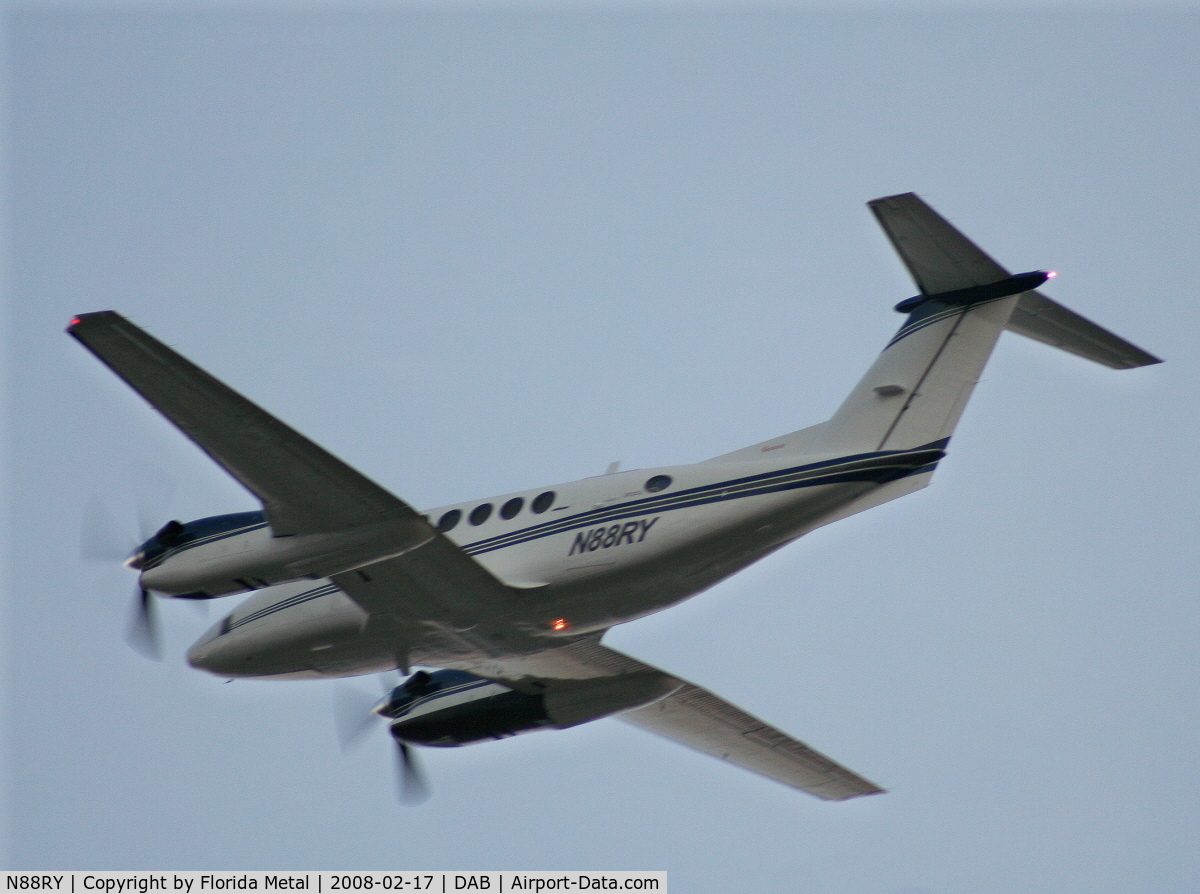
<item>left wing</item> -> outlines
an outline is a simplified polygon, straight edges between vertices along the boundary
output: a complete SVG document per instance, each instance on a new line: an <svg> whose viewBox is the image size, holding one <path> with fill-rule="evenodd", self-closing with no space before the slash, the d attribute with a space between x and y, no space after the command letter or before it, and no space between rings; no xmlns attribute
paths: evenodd
<svg viewBox="0 0 1200 894"><path fill-rule="evenodd" d="M107 311L78 315L66 330L261 501L275 536L334 532L381 522L390 523L406 546L417 546L433 537L433 529L410 506L115 312Z"/></svg>
<svg viewBox="0 0 1200 894"><path fill-rule="evenodd" d="M398 664L407 674L410 650L432 635L440 650L474 657L468 660L546 649L546 641L518 623L527 608L518 589L507 586L440 532L430 540L408 552L350 571L332 575L331 580L369 615L372 622L394 642Z"/></svg>
<svg viewBox="0 0 1200 894"><path fill-rule="evenodd" d="M78 340L261 501L275 536L345 531L363 525L384 524L397 547L392 557L333 577L338 586L363 608L381 634L395 637L398 662L407 667L406 643L431 630L456 651L489 655L545 647L511 622L520 604L518 592L504 584L434 528L412 507L113 311L77 316L67 331Z"/></svg>
<svg viewBox="0 0 1200 894"><path fill-rule="evenodd" d="M637 680L628 690L639 703L615 708L604 713L794 788L826 800L842 800L864 795L882 793L883 789L804 744L702 688L599 644L598 638L542 653L481 663L470 668L472 672L522 690L544 690L549 700L560 687L569 694L585 692L583 681L600 682L597 678ZM595 687L600 699L619 686L605 691ZM656 686L646 682L657 677Z"/></svg>

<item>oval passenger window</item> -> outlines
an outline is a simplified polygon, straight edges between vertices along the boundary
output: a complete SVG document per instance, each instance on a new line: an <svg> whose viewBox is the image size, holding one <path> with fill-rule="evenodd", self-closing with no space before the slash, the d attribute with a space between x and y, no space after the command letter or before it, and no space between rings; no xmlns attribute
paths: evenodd
<svg viewBox="0 0 1200 894"><path fill-rule="evenodd" d="M505 519L511 519L520 512L524 504L524 500L518 496L507 501L502 507L500 511L501 517Z"/></svg>
<svg viewBox="0 0 1200 894"><path fill-rule="evenodd" d="M492 511L492 504L488 503L484 503L476 507L469 515L469 520L471 524L477 526L483 523L489 518Z"/></svg>
<svg viewBox="0 0 1200 894"><path fill-rule="evenodd" d="M462 514L461 510L453 509L443 514L439 520L436 529L442 532L447 532L453 529L457 524L461 518Z"/></svg>
<svg viewBox="0 0 1200 894"><path fill-rule="evenodd" d="M670 486L672 482L672 477L665 475L658 475L649 479L645 484L645 490L652 492L658 492L663 490Z"/></svg>
<svg viewBox="0 0 1200 894"><path fill-rule="evenodd" d="M539 495L532 501L531 506L532 511L539 514L543 513L551 507L556 497L555 492L549 491Z"/></svg>

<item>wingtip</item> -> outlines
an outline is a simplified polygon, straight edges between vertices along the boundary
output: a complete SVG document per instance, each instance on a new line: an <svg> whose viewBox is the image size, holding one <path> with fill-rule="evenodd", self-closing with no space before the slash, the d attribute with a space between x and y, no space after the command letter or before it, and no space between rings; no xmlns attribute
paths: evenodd
<svg viewBox="0 0 1200 894"><path fill-rule="evenodd" d="M82 324L99 317L113 317L118 316L113 310L105 310L103 311L93 312L78 314L73 317L66 328L66 332L70 332Z"/></svg>
<svg viewBox="0 0 1200 894"><path fill-rule="evenodd" d="M1119 368L1126 369L1135 369L1147 367L1166 362L1161 358L1151 355L1147 355L1147 357L1137 362L1133 362Z"/></svg>
<svg viewBox="0 0 1200 894"><path fill-rule="evenodd" d="M908 192L904 193L896 194L881 197L870 200L865 204L872 207L876 205L890 201L901 199L920 199L915 192Z"/></svg>

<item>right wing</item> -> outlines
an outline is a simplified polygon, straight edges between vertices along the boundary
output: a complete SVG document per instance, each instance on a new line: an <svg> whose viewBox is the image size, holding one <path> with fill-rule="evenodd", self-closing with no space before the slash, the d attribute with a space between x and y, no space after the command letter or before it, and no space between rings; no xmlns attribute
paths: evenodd
<svg viewBox="0 0 1200 894"><path fill-rule="evenodd" d="M684 681L682 686L671 694L649 705L617 715L619 719L675 741L695 750L716 757L826 800L843 800L864 795L881 793L885 790L833 761L801 742L774 728L706 690Z"/></svg>
<svg viewBox="0 0 1200 894"><path fill-rule="evenodd" d="M469 668L474 673L523 690L532 687L550 693L558 686L578 686L581 681L618 677L638 678L640 690L647 691L646 679L657 676L659 692L667 695L612 715L618 719L825 800L841 800L885 791L881 788L802 743L704 689L589 639L560 648L530 655L495 660Z"/></svg>

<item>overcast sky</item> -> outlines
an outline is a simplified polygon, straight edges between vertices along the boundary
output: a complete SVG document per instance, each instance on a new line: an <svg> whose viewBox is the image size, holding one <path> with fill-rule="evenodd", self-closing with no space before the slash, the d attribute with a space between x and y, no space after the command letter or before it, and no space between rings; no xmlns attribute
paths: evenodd
<svg viewBox="0 0 1200 894"><path fill-rule="evenodd" d="M1200 890L1200 706L1197 494L1200 16L1195 7L827 6L552 4L198 7L15 4L7 12L9 574L6 598L7 867L26 869L667 869L675 893L1178 894ZM890 789L844 805L820 802L614 721L424 755L436 797L418 809L396 805L386 731L347 757L337 749L329 683L226 683L187 668L182 652L233 600L213 605L208 621L183 604L164 604L168 659L148 663L121 641L134 580L123 568L83 563L77 543L89 499L102 499L134 542L139 504L158 522L255 508L255 502L62 332L72 313L115 308L413 504L427 507L602 473L612 460L633 467L696 461L827 418L901 321L890 307L914 291L863 202L914 189L1012 270L1058 269L1048 294L1166 359L1159 367L1119 374L1006 334L930 489L817 532L681 607L612 631L607 643L710 688Z"/></svg>

